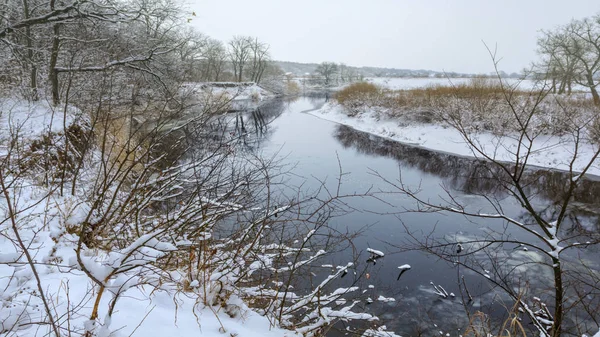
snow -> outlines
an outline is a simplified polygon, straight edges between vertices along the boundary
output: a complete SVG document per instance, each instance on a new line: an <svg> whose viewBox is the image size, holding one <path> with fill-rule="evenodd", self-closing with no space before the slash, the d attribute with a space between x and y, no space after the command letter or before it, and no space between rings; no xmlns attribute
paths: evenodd
<svg viewBox="0 0 600 337"><path fill-rule="evenodd" d="M205 106L228 107L227 110L234 111L256 108L269 98L273 98L275 94L252 82L190 82L183 85L181 89L181 95L195 98L200 104Z"/></svg>
<svg viewBox="0 0 600 337"><path fill-rule="evenodd" d="M395 121L382 119L374 113L366 112L356 117L349 117L343 112L342 107L333 102L328 102L321 109L308 112L313 115L326 120L349 126L359 131L365 132L410 145L445 153L468 157L483 159L482 155L474 152L462 136L460 132L453 128L436 124L418 124L402 125ZM534 143L527 164L543 168L568 170L570 160L574 146L573 140L568 137L541 135ZM481 132L473 135L474 140L479 143L486 154L497 160L505 162L515 162L515 150L519 143L514 137L499 137L490 133ZM581 143L578 155L574 163L574 170L579 172L584 169L597 149L593 144ZM589 174L600 175L600 160L597 159L588 171Z"/></svg>
<svg viewBox="0 0 600 337"><path fill-rule="evenodd" d="M377 256L382 257L384 256L384 253L378 250L373 249L369 248L367 248L367 251L372 254Z"/></svg>
<svg viewBox="0 0 600 337"><path fill-rule="evenodd" d="M96 331L97 336L121 336L128 336L134 332L140 336L162 336L166 335L189 336L201 335L208 336L236 335L245 336L270 336L274 337L293 336L294 332L272 326L268 319L252 311L234 294L228 301L228 305L237 307L237 315L221 307L205 306L198 301L200 295L193 292L182 292L171 286L158 288L148 285L135 286L137 279L125 274L109 283L110 289L119 288L122 292L114 314L109 316L105 309L112 298L108 293L101 299L100 314L102 326L87 318L95 295L91 290L94 286L83 272L66 268L62 270L37 266L42 278L42 287L47 295L57 299L53 304L57 316L67 317L71 306L81 306L79 317L70 317L73 329ZM26 325L41 319L44 315L39 297L32 296L37 288L29 266L21 264L4 264L0 265L0 275L13 275L13 278L0 278L0 333L16 329L18 336L35 336L38 332L34 325ZM144 254L151 260L160 255L157 251L167 251L175 248L171 245L157 240L150 234L141 237L131 245L119 251L109 253L107 257L100 251L88 251L82 258L83 263L96 278L103 279L116 267L142 263L142 258L134 254L125 260L122 255L143 248L149 248ZM30 224L38 233L23 231L23 238L35 243L37 257L51 255L64 261L76 261L72 243L77 238L64 232L56 242L48 230L37 228L43 222L34 220ZM18 254L8 234L0 237L1 261L6 262L24 261L22 254ZM26 186L21 189L21 202L35 202L35 195L43 195L45 190L32 186ZM65 202L58 199L45 208L53 219L51 225L58 225L60 212L57 211ZM40 209L35 207L24 216L37 214ZM193 281L191 287L199 286L198 281ZM5 199L1 199L3 212ZM2 233L8 233L2 226ZM113 253L116 259L110 259Z"/></svg>
<svg viewBox="0 0 600 337"><path fill-rule="evenodd" d="M385 297L381 295L377 298L377 300L385 303L392 302L396 301L395 298L391 297Z"/></svg>
<svg viewBox="0 0 600 337"><path fill-rule="evenodd" d="M282 337L295 335L294 331L283 329L273 325L267 318L253 311L233 293L227 300L226 306L212 306L203 304L201 284L197 279L190 283L191 290L181 292L176 283L155 286L148 280L143 280L134 273L121 273L118 277L110 278L114 270L147 266L166 252L176 249L175 245L155 239L158 233L152 232L143 235L123 249L107 252L100 250L84 249L81 255L81 263L94 278L104 282L107 291L100 301L99 319L95 321L88 319L97 293L97 286L81 269L75 251L76 236L63 231L59 234L55 233L57 227L67 219L71 222L80 217L77 208L67 212L70 203L59 197L51 198L40 204L37 197L47 195L47 189L24 183L18 190L18 203L25 211L19 214L17 221L24 224L27 219L27 230L20 231L26 245L33 244L31 249L37 258L52 259L63 261L64 268L37 266L37 270L41 277L41 286L46 296L53 299L53 313L62 320L69 319L72 329L79 331L92 331L97 336L128 336L134 333L140 336L221 336L225 335ZM19 336L33 336L46 334L47 330L28 323L44 320L45 313L39 296L35 295L38 288L31 269L16 245L5 220L0 228L0 275L13 277L0 277L0 335L12 330ZM349 312L338 312L328 308L332 318L361 319L375 319L371 315ZM115 312L110 316L107 309L116 292L120 293ZM0 214L6 216L5 199L0 196ZM332 300L340 292L353 291L348 288L340 288L332 294ZM181 280L181 275L174 273L173 278ZM220 277L220 273L214 273L211 278ZM46 221L38 214L46 214Z"/></svg>
<svg viewBox="0 0 600 337"><path fill-rule="evenodd" d="M233 100L249 100L247 99L261 100L266 97L273 96L274 94L263 88L253 82L194 82L190 83L185 83L183 86L184 90L190 90L195 93L201 93L199 92L209 93L213 95L228 95Z"/></svg>
<svg viewBox="0 0 600 337"><path fill-rule="evenodd" d="M405 264L400 266L399 265L398 269L403 270L401 271L411 269L411 266L409 264Z"/></svg>
<svg viewBox="0 0 600 337"><path fill-rule="evenodd" d="M314 229L313 229L308 232L303 240L303 242L306 242L307 241L315 234L316 230Z"/></svg>
<svg viewBox="0 0 600 337"><path fill-rule="evenodd" d="M364 332L362 336L365 337L400 337L399 335L395 334L392 332L386 331L386 326L382 326L377 329L369 329Z"/></svg>
<svg viewBox="0 0 600 337"><path fill-rule="evenodd" d="M81 117L81 111L72 107L68 107L66 112L61 108L54 108L46 101L41 100L36 102L30 102L24 99L10 98L0 98L0 140L5 141L5 137L18 131L20 136L29 139L36 137L49 131L57 133L63 131L64 123L68 126L75 120Z"/></svg>
<svg viewBox="0 0 600 337"><path fill-rule="evenodd" d="M436 285L432 282L430 282L434 289L434 294L435 294L443 298L448 298L449 296L454 297L454 295L453 293L449 293L440 285Z"/></svg>
<svg viewBox="0 0 600 337"><path fill-rule="evenodd" d="M191 336L195 335L214 336L234 335L245 336L294 336L293 332L276 328L270 328L270 324L267 319L248 309L241 300L237 300L240 312L236 317L232 317L221 308L212 309L196 304L194 298L182 295L174 298L164 293L155 295L152 301L145 303L133 300L120 304L120 313L114 316L111 323L111 330L116 330L121 327L125 328L119 332L126 337L135 327L135 322L143 322L135 333L140 336ZM133 296L142 296L141 291L132 292ZM195 312L198 317L190 313Z"/></svg>

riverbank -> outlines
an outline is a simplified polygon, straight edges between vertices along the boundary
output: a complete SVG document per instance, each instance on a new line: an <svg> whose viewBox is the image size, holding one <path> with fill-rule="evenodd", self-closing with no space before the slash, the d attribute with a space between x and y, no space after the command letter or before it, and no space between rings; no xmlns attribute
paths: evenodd
<svg viewBox="0 0 600 337"><path fill-rule="evenodd" d="M174 334L180 336L216 336L227 335L280 337L294 335L293 331L280 328L265 317L250 309L239 293L230 293L223 302L211 283L210 278L190 283L184 268L175 268L161 263L165 257L173 258L185 243L170 241L165 229L156 229L126 243L110 243L100 234L82 241L87 222L95 221L90 215L95 205L90 201L98 168L104 160L98 149L90 144L90 156L83 158L79 178L71 193L71 172L67 171L61 182L54 181L52 167L42 172L39 157L51 160L65 148L65 130L72 147L77 146L75 129L87 131L88 118L82 111L72 106L62 109L54 108L45 101L29 102L20 98L0 98L0 165L0 180L3 190L0 201L0 276L0 335L34 336L54 330L67 334L87 335L100 337L136 335L145 336ZM121 240L128 240L127 227L134 224L123 217L123 224L118 232ZM64 162L57 159L50 164L59 173ZM41 328L36 324L50 321ZM122 198L115 197L116 202L122 202Z"/></svg>
<svg viewBox="0 0 600 337"><path fill-rule="evenodd" d="M459 131L449 126L437 124L415 123L404 124L396 120L386 119L371 111L366 112L353 117L348 116L340 105L335 102L331 101L319 109L307 112L317 117L337 123L349 126L357 130L365 132L410 145L446 153L480 159L484 158L482 154L476 152L467 143ZM544 136L537 137L533 145L530 156L527 160L528 165L549 169L568 170L575 146L573 140L566 136ZM487 155L500 161L509 162L515 162L518 139L510 137L500 137L490 133L480 132L473 135L473 139L478 143ZM579 172L584 169L597 149L597 146L583 142L579 147L577 157L573 163L573 170ZM596 160L587 173L593 175L600 176L600 160Z"/></svg>

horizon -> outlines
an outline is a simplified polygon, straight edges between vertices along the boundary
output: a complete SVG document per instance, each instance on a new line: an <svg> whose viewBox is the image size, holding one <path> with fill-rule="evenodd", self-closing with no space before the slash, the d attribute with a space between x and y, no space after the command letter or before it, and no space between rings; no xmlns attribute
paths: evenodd
<svg viewBox="0 0 600 337"><path fill-rule="evenodd" d="M338 62L327 60L326 62L331 62L339 64L343 64L349 67L360 69L363 68L371 68L382 69L397 70L420 71L424 71L438 73L452 73L468 75L488 75L495 74L495 71L491 71L484 73L483 72L479 73L465 72L447 71L438 69L416 68L407 68L381 67L369 65L357 65L349 64L342 62ZM305 62L285 60L280 60L274 59L273 62L283 62L299 64L306 65L318 65L321 63L313 62ZM498 69L498 72L504 73L509 75L512 74L517 74L521 75L524 73L521 71L516 71L512 72L506 71L502 69Z"/></svg>

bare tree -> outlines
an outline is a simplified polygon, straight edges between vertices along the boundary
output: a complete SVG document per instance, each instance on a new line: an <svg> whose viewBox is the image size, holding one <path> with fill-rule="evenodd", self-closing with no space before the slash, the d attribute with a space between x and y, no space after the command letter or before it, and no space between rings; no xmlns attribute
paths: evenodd
<svg viewBox="0 0 600 337"><path fill-rule="evenodd" d="M334 79L338 72L338 66L336 63L332 62L323 62L316 68L315 72L323 77L325 87L326 86L328 86L332 84Z"/></svg>
<svg viewBox="0 0 600 337"><path fill-rule="evenodd" d="M247 297L276 325L296 329L308 336L315 335L341 320L375 320L375 316L352 309L361 293L357 284L362 275L351 260L338 266L324 267L318 262L341 244L351 245L352 235L328 228L328 219L352 210L343 200L357 195L340 195L340 186L330 191L325 184L316 192L305 197L300 190L288 197L279 193L284 173L273 158L263 158L241 148L239 136L231 136L232 118L223 113L226 105L200 104L191 119L180 118L192 104L181 96L177 105L158 101L147 104L143 114L149 119L142 123L122 115L123 108L112 91L120 91L120 77L115 74L96 88L102 90L91 114L69 125L68 129L53 128L51 132L30 138L23 138L18 126L3 134L2 145L7 148L0 158L0 185L3 195L0 211L0 243L11 242L14 254L4 254L0 266L21 270L26 267L31 273L6 278L3 287L15 293L8 301L18 305L3 308L3 317L10 318L0 324L0 333L9 335L21 329L31 329L33 335L79 335L89 337L111 333L111 317L119 314L119 305L128 299L128 290L134 288L171 292L175 300L180 292L213 310L221 308L233 317L239 314L239 303L227 303L232 294ZM65 276L65 286L57 292L38 272L49 267ZM72 290L68 286L69 277L85 278L88 289L79 303L71 300ZM29 189L44 191L39 199L21 198L20 193ZM73 137L70 144L82 143L59 156L65 137ZM34 184L39 173L52 176L44 186ZM53 165L39 165L46 159L52 160ZM43 263L33 258L47 254ZM38 239L49 245L33 245ZM44 113L59 118L51 109ZM50 230L56 235L43 240ZM62 194L62 184L71 194ZM41 144L47 145L45 151L39 151ZM35 313L36 321L27 319ZM74 248L59 250L64 245Z"/></svg>
<svg viewBox="0 0 600 337"><path fill-rule="evenodd" d="M600 13L595 16L578 21L572 22L566 29L569 38L564 45L565 50L575 58L576 58L579 64L579 69L576 70L579 75L576 79L577 83L589 89L596 105L600 105L600 97L596 88L599 83L596 77L600 69Z"/></svg>
<svg viewBox="0 0 600 337"><path fill-rule="evenodd" d="M445 194L434 200L422 195L418 186L404 180L392 181L383 178L396 189L416 201L414 212L446 212L489 221L489 229L484 235L458 239L450 237L438 238L434 232L421 237L416 231L409 233L418 247L436 255L451 263L466 268L488 280L511 298L532 323L540 335L557 337L566 332L566 321L575 317L583 322L597 322L593 308L597 308L597 301L580 296L579 284L586 284L587 291L598 292L596 272L590 272L594 267L577 257L600 243L598 233L581 228L572 222L575 195L586 183L586 175L591 167L596 167L600 149L592 138L595 116L584 109L582 113L573 114L568 104L562 101L553 102L560 111L562 118L568 119L568 140L560 140L560 146L569 146L570 158L566 158L562 164L566 170L560 191L549 207L540 207L537 199L538 193L529 187L543 179L531 171L528 166L536 148L548 141L542 136L549 132L538 124L546 101L552 99L548 90L535 91L525 95L518 95L515 88L506 87L499 77L502 92L499 99L484 94L477 97L478 103L470 103L458 93L450 98L438 98L445 103L438 105L437 110L449 126L458 131L474 156L485 163L482 179L499 184L500 198L483 192L480 196L488 202L489 210L476 209L456 195L451 189L444 187ZM513 124L489 144L479 138L479 134L473 126L472 111L477 106L486 106L491 103L501 105L506 116ZM507 251L516 247L537 252L541 257L539 261L524 261L516 263L508 258ZM535 265L552 274L551 280L542 279L538 289L529 279L540 276L526 273ZM520 217L511 216L504 207L506 199L513 200L525 214ZM582 324L575 327L569 326L569 331L582 334L598 328ZM508 151L508 157L499 155L503 151Z"/></svg>
<svg viewBox="0 0 600 337"><path fill-rule="evenodd" d="M53 102L56 106L61 99L61 87L64 91L67 85L66 80L78 80L75 74L99 72L116 67L126 67L152 76L157 74L157 69L173 62L172 57L166 55L173 53L176 47L182 47L184 38L179 34L181 9L173 0L146 0L134 3L116 2L100 0L95 1L58 3L51 1L47 3L34 0L25 0L19 4L15 2L0 30L0 42L10 47L14 58L30 71L30 87L34 94L41 83L37 79L39 69L47 68L48 83ZM164 74L173 74L172 70Z"/></svg>
<svg viewBox="0 0 600 337"><path fill-rule="evenodd" d="M339 76L341 83L346 83L351 82L351 78L350 69L346 64L342 63L340 63L339 66Z"/></svg>
<svg viewBox="0 0 600 337"><path fill-rule="evenodd" d="M251 58L249 62L250 70L249 68L250 77L250 81L254 82L259 84L262 78L267 65L270 61L269 49L269 45L265 43L260 42L258 38L254 38L250 44L251 54L252 52Z"/></svg>
<svg viewBox="0 0 600 337"><path fill-rule="evenodd" d="M572 85L575 80L575 69L577 65L577 59L572 55L562 48L566 35L560 32L542 31L543 36L538 39L538 52L542 57L541 63L537 66L540 72L546 74L547 79L551 80L551 89L553 93L562 94L566 92L571 95L572 89Z"/></svg>
<svg viewBox="0 0 600 337"><path fill-rule="evenodd" d="M179 55L183 70L182 77L187 81L199 81L204 78L201 66L202 62L206 59L206 55L209 47L209 38L205 35L190 28L183 30L182 35L179 39L181 40L180 47L175 50Z"/></svg>
<svg viewBox="0 0 600 337"><path fill-rule="evenodd" d="M243 80L244 70L251 55L252 51L251 47L253 38L246 36L235 36L229 43L229 58L233 68L234 72L234 76L237 82L242 82Z"/></svg>
<svg viewBox="0 0 600 337"><path fill-rule="evenodd" d="M50 48L50 65L54 65L57 60L59 44L58 40L60 23L76 23L82 20L101 21L107 21L118 20L119 10L112 4L104 4L102 0L82 3L78 1L69 1L58 4L54 1L45 2L33 0L11 2L11 6L7 6L0 30L0 42L9 48L12 52L14 57L22 62L24 66L30 71L29 79L32 97L36 98L39 85L38 72L41 67L48 65L48 60L40 59L35 55L47 55L46 51ZM52 93L56 103L58 80L53 66L49 70L49 78L53 88ZM44 42L52 40L51 48ZM22 55L23 50L26 56Z"/></svg>
<svg viewBox="0 0 600 337"><path fill-rule="evenodd" d="M31 98L35 101L39 99L37 91L38 91L37 79L38 67L34 59L33 41L31 27L26 25L25 29L25 33L27 56L27 62L30 69L30 80ZM30 13L29 4L28 0L22 0L23 8L23 18L27 21L30 17Z"/></svg>
<svg viewBox="0 0 600 337"><path fill-rule="evenodd" d="M227 62L228 57L227 52L222 42L218 40L214 39L208 39L206 47L204 52L203 73L202 78L205 80L218 82L221 78L221 76L225 69Z"/></svg>
<svg viewBox="0 0 600 337"><path fill-rule="evenodd" d="M569 81L573 81L589 89L596 105L600 105L600 96L597 91L598 82L597 75L600 70L600 14L580 20L574 20L566 26L562 26L553 31L547 31L543 32L543 36L537 41L540 48L539 52L544 56L543 63L547 73L552 77L560 74L564 83L568 85Z"/></svg>

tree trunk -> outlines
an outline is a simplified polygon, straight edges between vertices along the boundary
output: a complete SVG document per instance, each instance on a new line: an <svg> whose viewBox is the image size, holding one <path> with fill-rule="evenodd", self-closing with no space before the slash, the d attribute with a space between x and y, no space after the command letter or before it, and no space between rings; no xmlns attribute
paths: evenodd
<svg viewBox="0 0 600 337"><path fill-rule="evenodd" d="M59 104L60 102L59 84L58 75L56 68L59 46L59 42L60 24L53 24L53 33L51 54L49 66L49 80L51 87L52 101L55 106Z"/></svg>
<svg viewBox="0 0 600 337"><path fill-rule="evenodd" d="M562 273L560 261L558 257L552 258L553 264L553 268L555 287L555 295L554 322L552 326L551 335L554 337L561 337L561 332L563 316L563 299L563 292Z"/></svg>
<svg viewBox="0 0 600 337"><path fill-rule="evenodd" d="M211 62L210 58L207 62L206 67L202 76L202 80L205 81L210 81L211 67L212 60Z"/></svg>
<svg viewBox="0 0 600 337"><path fill-rule="evenodd" d="M594 103L596 106L600 106L600 96L599 96L597 91L595 87L590 87L590 91L591 91Z"/></svg>
<svg viewBox="0 0 600 337"><path fill-rule="evenodd" d="M563 94L565 91L566 85L566 81L563 77L563 79L561 79L560 86L558 92L558 94Z"/></svg>
<svg viewBox="0 0 600 337"><path fill-rule="evenodd" d="M31 30L28 25L25 30L27 47L27 55L28 61L30 68L30 88L31 90L30 97L33 101L37 101L39 99L38 95L37 80L37 67L34 60L33 53L33 44L31 36ZM23 0L23 8L24 16L25 20L29 19L29 9L27 0Z"/></svg>
<svg viewBox="0 0 600 337"><path fill-rule="evenodd" d="M593 77L594 74L590 71L588 71L586 75L587 82L593 98L594 105L599 106L600 106L600 97L597 92Z"/></svg>

